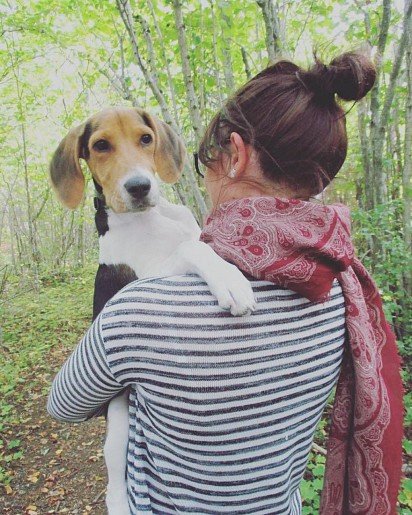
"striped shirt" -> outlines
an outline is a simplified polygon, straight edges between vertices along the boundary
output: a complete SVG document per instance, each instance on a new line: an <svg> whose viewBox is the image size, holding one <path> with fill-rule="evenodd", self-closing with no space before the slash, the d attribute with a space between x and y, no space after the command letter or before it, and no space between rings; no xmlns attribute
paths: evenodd
<svg viewBox="0 0 412 515"><path fill-rule="evenodd" d="M49 399L48 410L55 418L75 422L82 421L126 385L130 385L129 434L127 476L130 508L133 514L301 514L299 484L303 476L316 427L339 373L343 350L345 330L345 307L340 285L335 282L328 300L323 303L313 303L291 291L263 281L251 282L259 306L251 316L234 317L220 309L205 283L196 276L175 276L133 282L116 295L106 306L55 379Z"/></svg>

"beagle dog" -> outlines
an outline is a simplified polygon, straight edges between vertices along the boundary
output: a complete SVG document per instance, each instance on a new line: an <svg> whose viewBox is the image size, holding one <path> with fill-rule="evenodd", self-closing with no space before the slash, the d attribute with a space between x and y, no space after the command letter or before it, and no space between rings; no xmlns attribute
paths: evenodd
<svg viewBox="0 0 412 515"><path fill-rule="evenodd" d="M168 125L144 110L136 108L108 108L93 116L81 125L71 130L59 145L53 156L50 167L51 182L61 202L72 210L81 203L86 183L80 164L80 158L86 161L96 187L95 206L95 220L99 238L99 266L96 274L93 307L93 319L97 316L110 298L128 283L139 278L194 273L204 278L222 310L230 310L233 315L242 315L252 312L256 306L250 283L235 266L224 261L207 245L199 241L200 229L189 209L184 206L171 204L160 195L158 178L167 183L175 183L181 175L186 156L183 142ZM107 432L104 452L108 473L107 504L109 515L129 515L125 476L128 434L128 396L126 392L110 401L107 416Z"/></svg>

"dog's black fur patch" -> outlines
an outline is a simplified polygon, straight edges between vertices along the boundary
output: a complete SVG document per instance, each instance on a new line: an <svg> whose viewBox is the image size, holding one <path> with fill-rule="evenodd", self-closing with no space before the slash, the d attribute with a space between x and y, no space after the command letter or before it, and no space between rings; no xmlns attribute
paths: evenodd
<svg viewBox="0 0 412 515"><path fill-rule="evenodd" d="M85 128L81 137L80 154L79 158L80 157L81 157L87 160L90 156L90 154L88 146L90 138L93 132L95 132L95 131L97 127L93 127L91 123L92 122L87 122L85 126Z"/></svg>
<svg viewBox="0 0 412 515"><path fill-rule="evenodd" d="M108 222L108 217L107 208L102 206L98 206L100 207L96 210L95 217L95 223L99 237L104 236L109 229Z"/></svg>
<svg viewBox="0 0 412 515"><path fill-rule="evenodd" d="M112 265L100 264L96 274L95 283L93 305L93 321L102 310L106 303L119 291L125 286L131 282L137 279L137 277L133 270L128 265Z"/></svg>

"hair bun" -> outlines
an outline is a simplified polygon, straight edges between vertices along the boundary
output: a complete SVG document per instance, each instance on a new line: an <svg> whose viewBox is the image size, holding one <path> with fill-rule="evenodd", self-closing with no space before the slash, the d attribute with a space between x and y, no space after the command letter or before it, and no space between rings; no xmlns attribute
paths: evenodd
<svg viewBox="0 0 412 515"><path fill-rule="evenodd" d="M375 67L369 58L362 54L353 52L343 54L332 61L329 66L324 65L317 58L314 66L307 72L302 73L302 78L304 83L316 96L319 101L326 103L332 101L336 93L342 100L359 100L365 96L372 87L375 81L376 75Z"/></svg>
<svg viewBox="0 0 412 515"><path fill-rule="evenodd" d="M333 75L333 79L330 84L334 92L343 100L359 100L365 96L373 86L376 78L376 70L374 65L368 57L360 53L346 53L332 60L328 69Z"/></svg>

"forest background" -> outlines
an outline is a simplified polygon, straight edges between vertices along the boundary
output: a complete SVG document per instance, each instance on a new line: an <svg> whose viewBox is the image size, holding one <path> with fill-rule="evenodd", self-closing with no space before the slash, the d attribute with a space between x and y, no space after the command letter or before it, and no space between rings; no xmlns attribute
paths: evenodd
<svg viewBox="0 0 412 515"><path fill-rule="evenodd" d="M65 513L97 512L101 495L75 507L69 504L67 480L59 483L64 455L70 456L70 445L59 441L62 434L70 440L75 433L60 433L55 425L50 438L47 419L41 414L44 444L33 442L29 412L44 411L44 400L51 378L87 326L91 315L92 284L97 258L97 239L94 226L93 187L88 173L87 193L79 209L69 212L58 204L48 181L48 165L52 153L67 131L107 105L142 106L157 114L183 136L190 156L195 151L205 126L226 99L237 87L277 58L289 58L304 66L313 62L313 50L325 63L344 51L359 48L373 56L379 74L371 95L357 103L345 104L348 113L349 155L334 184L325 194L326 202L339 201L351 206L354 233L359 256L374 275L383 295L386 313L395 330L404 362L404 379L406 387L406 437L404 447L406 476L410 475L412 403L410 384L412 374L411 293L412 39L412 0L294 0L133 0L0 0L0 296L2 313L0 355L0 487L5 493L4 509L12 513ZM207 211L204 189L189 161L179 185L162 188L171 201L188 205L200 222ZM327 427L327 416L321 424L302 490L306 513L317 513L324 464L323 444ZM400 512L412 513L412 479L405 479L400 497ZM101 456L96 450L93 463L101 464Z"/></svg>

